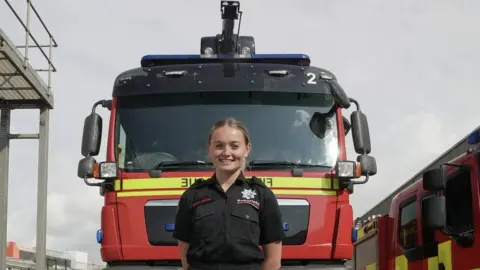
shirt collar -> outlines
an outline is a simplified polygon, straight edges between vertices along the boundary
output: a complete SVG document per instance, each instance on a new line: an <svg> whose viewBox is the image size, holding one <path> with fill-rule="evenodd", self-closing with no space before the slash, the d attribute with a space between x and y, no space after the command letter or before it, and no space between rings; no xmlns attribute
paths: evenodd
<svg viewBox="0 0 480 270"><path fill-rule="evenodd" d="M244 184L247 180L247 179L244 175L242 170L237 178L235 182L235 184ZM211 178L212 181L208 183L211 185L213 185L217 184L216 174L215 172Z"/></svg>

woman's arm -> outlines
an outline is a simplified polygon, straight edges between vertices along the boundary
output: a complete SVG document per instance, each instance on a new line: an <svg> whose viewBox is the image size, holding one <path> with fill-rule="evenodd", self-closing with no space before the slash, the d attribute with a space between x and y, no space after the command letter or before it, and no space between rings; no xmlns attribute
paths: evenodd
<svg viewBox="0 0 480 270"><path fill-rule="evenodd" d="M263 203L259 214L260 216L260 243L263 249L265 259L262 265L262 270L276 270L280 269L281 265L282 245L282 241L284 237L284 233L280 209L276 198L272 191L268 188L265 188Z"/></svg>
<svg viewBox="0 0 480 270"><path fill-rule="evenodd" d="M179 201L178 208L176 215L175 222L175 229L173 235L174 238L178 240L178 246L179 244L181 262L184 269L187 270L189 266L187 259L187 252L189 248L189 244L191 236L192 229L190 208L188 202L187 191L182 194L182 195Z"/></svg>
<svg viewBox="0 0 480 270"><path fill-rule="evenodd" d="M265 259L262 265L262 270L279 270L281 267L282 242L280 241L276 241L262 246L265 258Z"/></svg>
<svg viewBox="0 0 480 270"><path fill-rule="evenodd" d="M180 240L178 242L180 250L180 256L182 265L184 270L188 270L189 266L186 256L189 247L189 243L184 242Z"/></svg>

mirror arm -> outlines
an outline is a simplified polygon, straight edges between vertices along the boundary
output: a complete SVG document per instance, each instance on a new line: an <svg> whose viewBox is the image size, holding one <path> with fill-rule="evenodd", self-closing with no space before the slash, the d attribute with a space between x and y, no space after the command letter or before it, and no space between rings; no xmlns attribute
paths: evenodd
<svg viewBox="0 0 480 270"><path fill-rule="evenodd" d="M360 111L360 106L358 101L354 99L349 97L350 102L354 103L356 105L357 111Z"/></svg>
<svg viewBox="0 0 480 270"><path fill-rule="evenodd" d="M103 186L103 182L99 182L95 183L93 182L89 182L88 178L85 175L84 177L84 181L86 185L91 186L96 186L100 187Z"/></svg>
<svg viewBox="0 0 480 270"><path fill-rule="evenodd" d="M103 108L107 108L110 109L111 107L112 100L111 102L111 100L107 100L103 99L104 100L100 100L96 102L95 102L92 108L92 114L94 114L97 106L101 105Z"/></svg>
<svg viewBox="0 0 480 270"><path fill-rule="evenodd" d="M363 180L350 180L350 182L354 185L360 184L364 184L368 182L369 178L369 177L368 173Z"/></svg>

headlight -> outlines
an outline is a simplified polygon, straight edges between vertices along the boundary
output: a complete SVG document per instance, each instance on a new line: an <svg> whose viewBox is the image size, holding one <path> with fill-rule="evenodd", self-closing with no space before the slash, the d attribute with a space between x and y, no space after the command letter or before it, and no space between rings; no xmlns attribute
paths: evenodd
<svg viewBox="0 0 480 270"><path fill-rule="evenodd" d="M357 178L361 176L360 166L361 165L356 162L352 161L338 161L336 168L336 171L337 177L342 178Z"/></svg>
<svg viewBox="0 0 480 270"><path fill-rule="evenodd" d="M99 169L99 178L102 179L114 179L118 178L118 171L117 164L114 162L101 162L98 167Z"/></svg>

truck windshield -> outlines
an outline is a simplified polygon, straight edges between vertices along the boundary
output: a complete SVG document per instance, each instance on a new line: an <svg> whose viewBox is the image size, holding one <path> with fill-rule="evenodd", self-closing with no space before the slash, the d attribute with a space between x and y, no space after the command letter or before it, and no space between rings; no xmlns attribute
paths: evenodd
<svg viewBox="0 0 480 270"><path fill-rule="evenodd" d="M163 163L178 164L175 169L184 170L198 170L202 161L209 162L207 151L207 138L213 124L217 121L231 116L243 122L248 127L252 143L252 149L248 160L264 165L277 163L276 168L293 164L318 165L319 170L329 170L335 165L339 152L337 131L336 112L332 96L324 94L306 94L275 92L203 92L162 95L129 96L119 97L117 104L115 142L118 147L116 151L120 168L133 171L150 170Z"/></svg>

